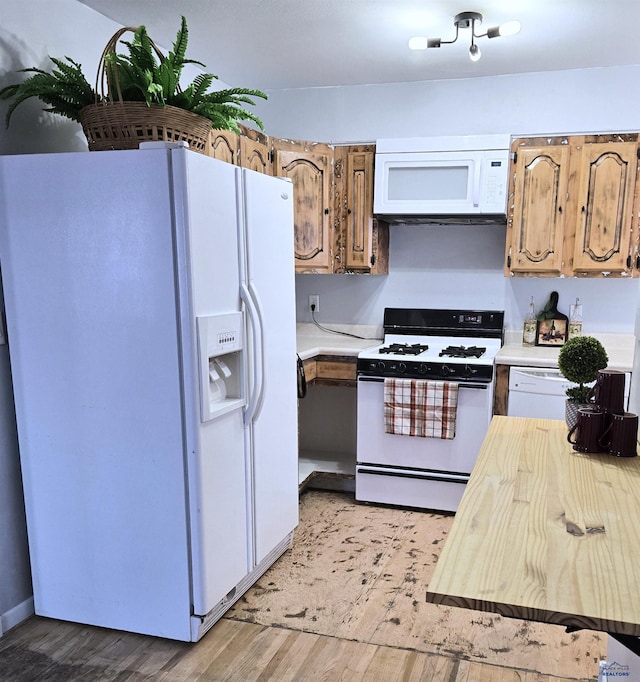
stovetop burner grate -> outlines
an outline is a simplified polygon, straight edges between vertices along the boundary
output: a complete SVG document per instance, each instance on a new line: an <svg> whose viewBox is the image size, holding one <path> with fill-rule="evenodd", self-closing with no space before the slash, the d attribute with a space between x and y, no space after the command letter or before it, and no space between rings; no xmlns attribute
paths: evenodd
<svg viewBox="0 0 640 682"><path fill-rule="evenodd" d="M380 354L410 355L418 355L428 350L429 346L425 344L417 344L419 343L411 344L393 343L388 346L383 347L378 350Z"/></svg>
<svg viewBox="0 0 640 682"><path fill-rule="evenodd" d="M467 358L471 357L480 358L486 351L486 347L471 346L467 347L463 346L449 346L440 351L439 356L442 357Z"/></svg>

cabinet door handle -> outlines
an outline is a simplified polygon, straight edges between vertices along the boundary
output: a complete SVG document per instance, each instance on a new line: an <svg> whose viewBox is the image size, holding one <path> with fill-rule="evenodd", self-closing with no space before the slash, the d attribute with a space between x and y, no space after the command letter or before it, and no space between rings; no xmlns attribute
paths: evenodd
<svg viewBox="0 0 640 682"><path fill-rule="evenodd" d="M329 208L325 208L324 210L324 214L327 215L329 214Z"/></svg>

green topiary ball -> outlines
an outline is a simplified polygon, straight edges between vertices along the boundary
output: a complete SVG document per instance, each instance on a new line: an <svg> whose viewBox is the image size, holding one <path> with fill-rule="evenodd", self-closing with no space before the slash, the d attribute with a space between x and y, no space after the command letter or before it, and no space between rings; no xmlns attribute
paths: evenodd
<svg viewBox="0 0 640 682"><path fill-rule="evenodd" d="M560 350L558 361L559 368L565 378L574 383L579 384L590 383L597 378L598 370L603 369L607 366L608 358L606 351L600 342L592 336L580 336L569 339Z"/></svg>

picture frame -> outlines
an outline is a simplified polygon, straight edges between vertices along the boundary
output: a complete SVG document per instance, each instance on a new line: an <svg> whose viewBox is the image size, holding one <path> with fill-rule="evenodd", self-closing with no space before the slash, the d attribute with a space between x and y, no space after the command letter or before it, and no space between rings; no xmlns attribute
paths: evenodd
<svg viewBox="0 0 640 682"><path fill-rule="evenodd" d="M559 347L564 345L567 339L568 325L568 320L565 318L552 318L554 319L540 320L537 321L535 344L536 346Z"/></svg>

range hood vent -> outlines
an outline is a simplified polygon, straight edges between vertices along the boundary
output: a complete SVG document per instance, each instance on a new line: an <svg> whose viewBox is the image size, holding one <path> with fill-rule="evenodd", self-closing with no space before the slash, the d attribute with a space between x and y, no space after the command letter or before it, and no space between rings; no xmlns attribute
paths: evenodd
<svg viewBox="0 0 640 682"><path fill-rule="evenodd" d="M377 218L391 225L495 225L506 225L506 214L486 214L484 215L376 215Z"/></svg>

